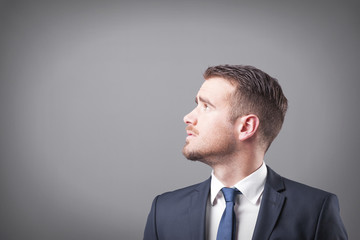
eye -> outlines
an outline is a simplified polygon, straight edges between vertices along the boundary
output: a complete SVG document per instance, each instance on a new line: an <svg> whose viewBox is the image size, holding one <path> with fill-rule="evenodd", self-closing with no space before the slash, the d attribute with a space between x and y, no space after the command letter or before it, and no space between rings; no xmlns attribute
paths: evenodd
<svg viewBox="0 0 360 240"><path fill-rule="evenodd" d="M210 110L210 108L207 104L203 104L202 107L203 110L206 111Z"/></svg>

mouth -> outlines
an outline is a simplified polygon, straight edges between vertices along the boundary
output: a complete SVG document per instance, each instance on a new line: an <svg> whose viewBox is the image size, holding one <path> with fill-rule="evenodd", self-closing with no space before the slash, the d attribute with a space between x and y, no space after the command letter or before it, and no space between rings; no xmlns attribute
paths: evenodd
<svg viewBox="0 0 360 240"><path fill-rule="evenodd" d="M186 142L187 143L188 143L193 140L193 139L197 137L196 133L192 132L194 131L187 130L186 133L187 131Z"/></svg>
<svg viewBox="0 0 360 240"><path fill-rule="evenodd" d="M190 136L194 136L196 135L192 132L190 131L187 131L187 135Z"/></svg>
<svg viewBox="0 0 360 240"><path fill-rule="evenodd" d="M186 132L189 138L190 137L194 137L198 135L198 132L195 130L197 129L195 129L191 126L187 126L186 128Z"/></svg>

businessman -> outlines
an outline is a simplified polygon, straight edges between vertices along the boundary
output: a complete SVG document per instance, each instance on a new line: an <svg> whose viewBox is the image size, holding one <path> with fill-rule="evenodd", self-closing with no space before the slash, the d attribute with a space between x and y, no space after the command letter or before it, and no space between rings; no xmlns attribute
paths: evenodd
<svg viewBox="0 0 360 240"><path fill-rule="evenodd" d="M277 80L255 67L238 65L221 65L208 68L204 74L204 81L195 99L197 106L184 117L187 135L183 153L187 159L208 164L212 169L211 177L202 183L159 195L154 200L147 221L144 233L144 240L205 240L236 240L294 239L305 240L309 239L324 240L347 239L347 234L339 214L338 198L333 194L298 183L282 177L265 164L264 155L281 129L287 108L287 101Z"/></svg>

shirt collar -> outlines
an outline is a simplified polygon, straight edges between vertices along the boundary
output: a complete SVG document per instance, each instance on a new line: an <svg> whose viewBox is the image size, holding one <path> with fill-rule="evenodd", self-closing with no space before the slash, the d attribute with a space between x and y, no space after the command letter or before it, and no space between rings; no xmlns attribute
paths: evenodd
<svg viewBox="0 0 360 240"><path fill-rule="evenodd" d="M251 203L255 205L259 199L264 189L267 173L267 169L264 161L260 168L234 185L233 187L237 188ZM224 186L221 181L216 178L212 170L211 177L211 191L210 195L211 199L211 204L214 205L218 195L222 195L221 190Z"/></svg>

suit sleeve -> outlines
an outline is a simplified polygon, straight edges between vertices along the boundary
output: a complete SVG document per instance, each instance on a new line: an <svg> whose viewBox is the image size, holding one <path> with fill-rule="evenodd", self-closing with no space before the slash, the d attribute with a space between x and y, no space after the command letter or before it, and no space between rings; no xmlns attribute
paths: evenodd
<svg viewBox="0 0 360 240"><path fill-rule="evenodd" d="M336 195L330 194L324 201L320 214L316 231L315 240L325 240L329 239L336 240L347 240L348 238L345 228L340 216L340 211L338 199Z"/></svg>
<svg viewBox="0 0 360 240"><path fill-rule="evenodd" d="M143 240L158 240L158 238L156 228L156 205L158 197L158 195L153 201L151 209L147 219L147 221L144 232L144 236Z"/></svg>

